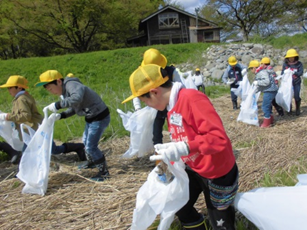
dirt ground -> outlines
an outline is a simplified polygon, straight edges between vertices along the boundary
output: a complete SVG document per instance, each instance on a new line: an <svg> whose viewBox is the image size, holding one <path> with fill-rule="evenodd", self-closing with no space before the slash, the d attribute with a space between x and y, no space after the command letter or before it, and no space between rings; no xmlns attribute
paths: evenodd
<svg viewBox="0 0 307 230"><path fill-rule="evenodd" d="M18 167L7 162L0 163L0 229L103 229L107 230L124 229L129 229L132 221L133 210L135 206L136 195L142 184L146 181L148 173L154 168L154 163L149 161L148 157L125 159L120 158L129 147L129 137L117 139L111 139L100 144L100 149L104 151L108 162L111 178L103 182L90 182L89 177L97 173L97 169L77 170L78 163L76 154L72 153L52 157L48 188L45 196L22 194L21 191L24 185L20 180L14 177L17 173ZM270 128L265 129L235 121L240 111L232 109L230 95L215 99L212 102L223 122L227 133L231 140L239 169L240 173L240 193L261 186L259 183L267 172L273 174L282 170L289 172L292 167L300 167L300 171L306 171L307 162L305 158L307 146L306 133L307 111L306 104L303 97L302 104L302 114L298 116L286 115L282 117L275 116L275 124ZM204 200L201 195L196 206L202 213L205 209ZM261 122L262 114L260 109L259 116ZM260 97L259 108L262 102ZM165 133L165 137L169 136Z"/></svg>

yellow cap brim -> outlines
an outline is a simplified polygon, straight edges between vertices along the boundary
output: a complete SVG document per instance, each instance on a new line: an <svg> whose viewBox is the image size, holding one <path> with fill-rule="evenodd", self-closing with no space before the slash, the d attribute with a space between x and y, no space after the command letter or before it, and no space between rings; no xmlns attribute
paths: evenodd
<svg viewBox="0 0 307 230"><path fill-rule="evenodd" d="M20 87L26 89L30 88L29 87L25 85L17 85L13 84L15 85L7 84L3 84L5 85L1 85L0 88L4 88L15 87Z"/></svg>
<svg viewBox="0 0 307 230"><path fill-rule="evenodd" d="M132 96L130 96L120 103L123 104L135 98L136 97L138 96L130 95Z"/></svg>

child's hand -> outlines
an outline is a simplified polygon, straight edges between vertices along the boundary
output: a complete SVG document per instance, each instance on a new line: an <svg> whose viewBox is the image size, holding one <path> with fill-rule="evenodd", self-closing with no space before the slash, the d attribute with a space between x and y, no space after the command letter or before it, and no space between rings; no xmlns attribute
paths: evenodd
<svg viewBox="0 0 307 230"><path fill-rule="evenodd" d="M154 155L150 157L150 160L152 161L159 160L163 160L165 163L166 158L170 161L179 161L181 157L181 156L185 156L189 154L188 144L182 141L180 142L174 142L163 144L157 144L154 146L155 150L155 152L159 155Z"/></svg>

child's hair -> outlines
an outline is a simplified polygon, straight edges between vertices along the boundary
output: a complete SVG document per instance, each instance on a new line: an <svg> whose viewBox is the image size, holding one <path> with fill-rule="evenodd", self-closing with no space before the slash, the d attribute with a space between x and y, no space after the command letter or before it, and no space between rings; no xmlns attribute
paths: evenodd
<svg viewBox="0 0 307 230"><path fill-rule="evenodd" d="M52 81L42 86L45 88L47 87L47 85L53 84L57 85L57 80L53 80L55 81ZM63 82L63 78L59 79Z"/></svg>
<svg viewBox="0 0 307 230"><path fill-rule="evenodd" d="M294 59L296 61L298 61L299 60L299 56L295 56ZM285 62L289 62L289 58L285 58Z"/></svg>

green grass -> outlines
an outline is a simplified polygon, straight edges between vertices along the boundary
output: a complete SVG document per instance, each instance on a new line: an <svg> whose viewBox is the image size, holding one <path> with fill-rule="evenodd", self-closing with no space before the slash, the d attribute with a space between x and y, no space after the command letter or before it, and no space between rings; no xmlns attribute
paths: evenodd
<svg viewBox="0 0 307 230"><path fill-rule="evenodd" d="M34 87L34 84L39 81L39 75L49 69L55 69L61 72L64 76L68 73L72 73L88 86L98 93L109 107L111 112L111 121L110 126L105 130L104 137L107 138L120 137L128 134L123 127L121 119L115 110L118 108L124 111L132 110L133 106L132 103L121 104L122 101L131 94L129 86L129 77L134 70L139 66L143 57L143 53L150 47L140 47L136 48L130 48L107 51L94 52L88 53L39 58L34 58L0 61L0 84L4 84L10 75L18 74L24 76L28 79L30 87L28 91L36 99L40 112L47 105L60 99L56 96L51 95L42 87ZM158 45L152 47L159 49L167 58L169 64L178 64L188 62L195 62L199 61L199 56L208 48L210 44L201 43L199 44ZM67 141L76 137L81 137L82 135L85 123L83 117L74 116L64 120L57 121L55 125L54 138L63 141ZM11 108L12 99L6 89L0 89L0 107L2 111L9 112Z"/></svg>

